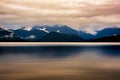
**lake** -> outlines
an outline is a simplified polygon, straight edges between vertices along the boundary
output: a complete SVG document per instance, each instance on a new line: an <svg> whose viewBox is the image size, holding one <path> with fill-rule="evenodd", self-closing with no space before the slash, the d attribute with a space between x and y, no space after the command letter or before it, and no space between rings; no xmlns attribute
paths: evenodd
<svg viewBox="0 0 120 80"><path fill-rule="evenodd" d="M0 47L0 80L120 80L120 46L116 46L108 45L110 46L104 45L105 46L99 45L96 46L94 45L85 46L87 45L83 46L25 46L18 46Z"/></svg>

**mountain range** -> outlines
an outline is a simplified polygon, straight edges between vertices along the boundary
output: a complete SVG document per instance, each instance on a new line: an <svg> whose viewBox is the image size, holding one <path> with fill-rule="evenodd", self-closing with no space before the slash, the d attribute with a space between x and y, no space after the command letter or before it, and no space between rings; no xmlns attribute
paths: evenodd
<svg viewBox="0 0 120 80"><path fill-rule="evenodd" d="M22 42L25 41L25 40L18 36L17 36L12 32L8 30L6 30L2 28L0 28L0 41L5 42L9 42L7 41L13 42L11 41L15 42L13 41L18 41Z"/></svg>
<svg viewBox="0 0 120 80"><path fill-rule="evenodd" d="M97 42L95 41L102 42L119 42L120 40L120 28L115 27L109 28L105 28L101 30L96 31L96 34L91 34L81 30L76 30L68 26L64 25L58 25L50 26L48 25L42 26L37 25L30 28L28 27L24 27L17 29L8 29L0 28L0 41L21 41L19 42L24 41L30 41L37 42L35 41L42 42L87 42L85 41L89 42L90 40L90 42L94 41Z"/></svg>

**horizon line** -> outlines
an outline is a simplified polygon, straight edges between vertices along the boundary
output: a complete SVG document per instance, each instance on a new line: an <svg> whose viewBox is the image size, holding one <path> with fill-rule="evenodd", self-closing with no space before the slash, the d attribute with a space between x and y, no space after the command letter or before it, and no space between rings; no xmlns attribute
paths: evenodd
<svg viewBox="0 0 120 80"><path fill-rule="evenodd" d="M120 46L120 42L0 42L0 47L8 47L6 46L10 47L19 46L17 47L22 46L27 46L25 47L30 46Z"/></svg>

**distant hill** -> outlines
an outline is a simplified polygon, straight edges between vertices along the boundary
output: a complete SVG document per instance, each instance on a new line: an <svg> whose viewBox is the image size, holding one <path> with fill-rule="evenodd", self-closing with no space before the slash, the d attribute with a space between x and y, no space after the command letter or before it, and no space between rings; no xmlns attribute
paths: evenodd
<svg viewBox="0 0 120 80"><path fill-rule="evenodd" d="M55 25L51 26L45 25L43 26L33 26L32 30L33 29L42 29L40 30L44 29L48 32L55 32L69 34L78 34L78 31L69 27L70 26L62 25Z"/></svg>
<svg viewBox="0 0 120 80"><path fill-rule="evenodd" d="M10 41L8 42L12 42L16 41L14 42L18 41L16 42L21 41L19 42L26 41L21 38L17 36L15 36L15 34L9 31L2 28L0 28L0 40L1 42L5 42Z"/></svg>
<svg viewBox="0 0 120 80"><path fill-rule="evenodd" d="M52 26L46 25L42 26L36 25L38 26L28 27L23 27L15 30L13 29L8 29L0 28L0 41L26 41L30 42L30 41L34 42L38 41L47 42L84 42L88 41L91 42L96 41L101 42L99 41L103 42L105 41L112 42L110 41L116 42L120 42L119 36L120 34L120 28L115 27L111 28L106 28L102 30L96 31L96 34L91 34L87 32L73 29L71 27L64 25L56 25Z"/></svg>
<svg viewBox="0 0 120 80"><path fill-rule="evenodd" d="M86 32L80 31L79 32L79 36L80 36L85 39L96 39L105 37L115 35L120 35L120 28L105 28L105 29L97 31L96 30L96 34L94 35Z"/></svg>
<svg viewBox="0 0 120 80"><path fill-rule="evenodd" d="M13 30L14 34L16 34L16 35L21 37L26 40L31 41L37 41L43 37L48 33L42 30L36 29L32 29L29 31L24 28L19 28L21 29Z"/></svg>
<svg viewBox="0 0 120 80"><path fill-rule="evenodd" d="M118 35L119 34L120 36L120 28L105 28L105 29L98 31L97 32L96 38L100 38L110 36Z"/></svg>
<svg viewBox="0 0 120 80"><path fill-rule="evenodd" d="M67 34L76 34L77 36L78 32L77 31L69 27L64 25L60 26L60 25L49 26L45 25L46 26L34 26L30 29L28 29L25 27L19 28L21 29L12 30L12 32L16 34L16 35L21 37L26 40L31 41L39 41L41 39L50 32L55 32Z"/></svg>
<svg viewBox="0 0 120 80"><path fill-rule="evenodd" d="M46 36L41 39L42 42L77 42L82 41L84 40L77 35L71 34L67 34L54 32L50 32L50 33L46 35Z"/></svg>
<svg viewBox="0 0 120 80"><path fill-rule="evenodd" d="M1 37L6 35L10 35L12 32L9 31L2 28L0 28L0 35Z"/></svg>
<svg viewBox="0 0 120 80"><path fill-rule="evenodd" d="M112 35L114 36L109 36L101 38L89 40L87 41L91 42L120 42L120 35Z"/></svg>

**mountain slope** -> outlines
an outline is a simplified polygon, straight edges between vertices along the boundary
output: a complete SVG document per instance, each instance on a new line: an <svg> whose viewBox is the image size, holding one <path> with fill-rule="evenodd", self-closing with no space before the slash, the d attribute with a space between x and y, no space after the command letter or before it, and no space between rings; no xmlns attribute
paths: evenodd
<svg viewBox="0 0 120 80"><path fill-rule="evenodd" d="M17 36L15 36L15 34L9 31L2 28L0 28L0 41L4 42L8 41L12 41L10 42L15 41L26 41Z"/></svg>
<svg viewBox="0 0 120 80"><path fill-rule="evenodd" d="M50 33L46 35L46 36L41 39L42 42L77 42L82 41L84 40L77 35L71 34L67 34L54 32L50 32Z"/></svg>
<svg viewBox="0 0 120 80"><path fill-rule="evenodd" d="M97 30L95 35L93 35L91 34L86 32L80 31L79 32L79 36L80 36L85 39L96 39L105 37L109 36L118 35L120 34L120 28L105 28L105 29L98 31Z"/></svg>
<svg viewBox="0 0 120 80"><path fill-rule="evenodd" d="M40 29L44 29L44 27L46 31L49 32L55 32L69 34L78 34L78 31L69 27L70 26L62 25L58 25L50 26L46 25L44 26L34 26L33 29L37 29L35 28Z"/></svg>
<svg viewBox="0 0 120 80"><path fill-rule="evenodd" d="M97 38L98 38L110 36L116 35L120 34L120 28L106 28L100 31L97 31L96 39Z"/></svg>
<svg viewBox="0 0 120 80"><path fill-rule="evenodd" d="M21 29L13 30L13 31L16 35L21 37L26 40L31 41L36 41L40 39L46 35L47 33L45 31L37 29L31 29L30 31L23 29L25 28L19 28Z"/></svg>
<svg viewBox="0 0 120 80"><path fill-rule="evenodd" d="M97 39L91 40L89 41L92 42L120 42L120 35L112 35L114 36L109 36Z"/></svg>
<svg viewBox="0 0 120 80"><path fill-rule="evenodd" d="M114 28L106 28L102 30L96 31L96 35L95 33L94 35L86 32L73 29L68 26L64 25L58 25L50 26L44 25L46 26L35 26L28 28L30 27L26 28L28 27L23 27L19 29L14 30L12 29L7 30L2 28L0 28L0 40L3 41L21 41L19 40L24 41L24 40L27 41L36 41L51 42L71 42L86 41L97 41L101 42L106 41L112 41L116 42L114 41L120 42L119 36L117 35L120 35L120 28L112 27ZM113 38L114 40L111 39Z"/></svg>

